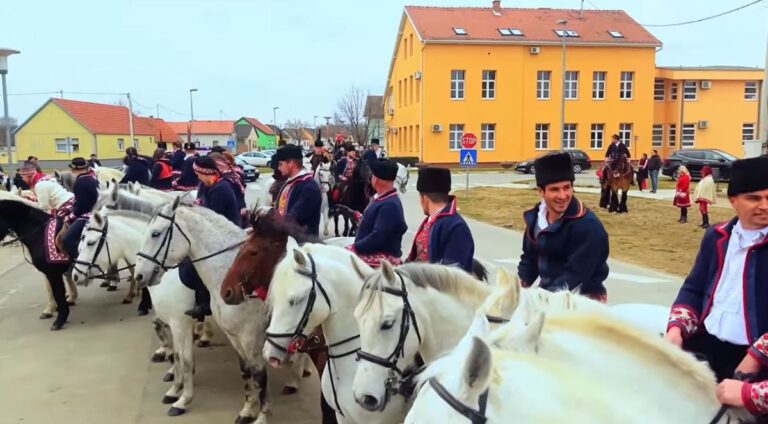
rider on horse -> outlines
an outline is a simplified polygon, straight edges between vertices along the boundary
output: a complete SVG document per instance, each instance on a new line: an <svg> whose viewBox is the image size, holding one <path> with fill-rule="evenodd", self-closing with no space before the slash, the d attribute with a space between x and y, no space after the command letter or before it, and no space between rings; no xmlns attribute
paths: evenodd
<svg viewBox="0 0 768 424"><path fill-rule="evenodd" d="M152 169L149 186L156 189L165 191L172 190L173 174L173 169L169 159L166 155L164 148L157 148L154 153L153 158L155 162Z"/></svg>
<svg viewBox="0 0 768 424"><path fill-rule="evenodd" d="M332 158L331 156L325 148L324 144L321 138L320 130L318 130L317 138L314 143L314 150L311 156L310 161L311 169L314 174L321 163L327 163L331 162Z"/></svg>
<svg viewBox="0 0 768 424"><path fill-rule="evenodd" d="M451 188L451 174L448 168L421 168L419 172L417 187L420 197L421 206L426 216L415 237L408 261L450 264L455 264L471 274L474 252L474 242L470 229L464 220L457 212L457 201L455 197L449 195Z"/></svg>
<svg viewBox="0 0 768 424"><path fill-rule="evenodd" d="M66 219L69 226L62 238L62 243L65 251L71 259L77 258L78 254L78 247L81 235L84 228L98 199L99 191L99 183L92 169L88 167L87 161L81 157L73 158L69 166L72 172L76 177L73 189L74 199L71 212Z"/></svg>
<svg viewBox="0 0 768 424"><path fill-rule="evenodd" d="M19 174L34 193L34 200L47 212L60 218L64 218L70 214L73 206L75 197L57 182L55 178L47 177L37 171L36 167L32 163L26 162L19 171Z"/></svg>
<svg viewBox="0 0 768 424"><path fill-rule="evenodd" d="M173 141L173 152L170 156L170 162L173 169L174 177L180 175L183 167L186 156L185 152L182 148L182 144L178 141Z"/></svg>
<svg viewBox="0 0 768 424"><path fill-rule="evenodd" d="M630 158L630 152L626 145L621 141L619 135L615 134L612 137L612 142L608 147L605 156L605 165L602 171L601 181L605 181L608 177L608 171L617 169L615 167L621 164L616 161L622 160L623 156L628 163ZM630 163L628 172L632 170Z"/></svg>
<svg viewBox="0 0 768 424"><path fill-rule="evenodd" d="M119 183L123 184L131 182L140 184L148 187L150 180L150 170L151 164L148 158L139 155L137 149L134 147L130 147L126 149L124 160L126 167L125 174Z"/></svg>
<svg viewBox="0 0 768 424"><path fill-rule="evenodd" d="M305 229L308 235L319 236L320 212L322 201L322 195L319 186L314 180L312 175L303 167L303 152L299 146L290 144L279 148L273 157L274 161L278 163L280 173L288 179L277 194L276 208L279 214L292 220Z"/></svg>
<svg viewBox="0 0 768 424"><path fill-rule="evenodd" d="M566 153L555 153L538 158L534 163L536 182L541 203L523 214L526 226L521 257L518 268L518 274L523 286L529 287L540 277L540 287L548 291L575 290L588 297L603 302L607 301L607 292L603 283L608 275L607 259L609 250L608 235L599 219L578 200L573 195L574 176L570 155Z"/></svg>
<svg viewBox="0 0 768 424"><path fill-rule="evenodd" d="M182 167L180 176L171 184L175 190L185 191L189 191L197 189L199 181L194 169L195 160L200 156L197 152L195 143L190 142L186 142L183 147L184 147L185 158Z"/></svg>

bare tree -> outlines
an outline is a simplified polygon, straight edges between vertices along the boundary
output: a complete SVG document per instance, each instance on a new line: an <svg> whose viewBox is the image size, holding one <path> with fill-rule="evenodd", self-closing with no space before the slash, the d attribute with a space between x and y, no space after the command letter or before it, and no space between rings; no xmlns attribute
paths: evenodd
<svg viewBox="0 0 768 424"><path fill-rule="evenodd" d="M7 123L4 117L0 117L0 146L4 147L7 146L5 138L6 136L6 127L9 126L12 134L18 127L18 123L16 119L12 117L9 117ZM15 142L11 144L16 145L13 134L10 139Z"/></svg>
<svg viewBox="0 0 768 424"><path fill-rule="evenodd" d="M335 113L334 120L349 131L350 133L359 144L364 145L368 142L369 134L369 128L368 121L365 116L365 106L367 93L358 87L352 86L348 92L338 101L337 106L338 111Z"/></svg>
<svg viewBox="0 0 768 424"><path fill-rule="evenodd" d="M310 127L309 123L300 119L293 120L289 120L284 123L284 130L287 136L296 141L296 144L300 144L305 133Z"/></svg>

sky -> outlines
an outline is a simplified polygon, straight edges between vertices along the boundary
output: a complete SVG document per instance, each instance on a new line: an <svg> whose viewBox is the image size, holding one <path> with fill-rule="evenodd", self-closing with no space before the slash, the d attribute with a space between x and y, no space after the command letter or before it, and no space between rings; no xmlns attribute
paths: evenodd
<svg viewBox="0 0 768 424"><path fill-rule="evenodd" d="M354 85L374 94L382 94L404 5L491 7L491 0L65 0L3 0L0 6L0 47L15 48L23 53L9 58L8 90L11 116L22 122L54 94L25 94L64 90L64 98L116 104L123 96L73 93L132 93L135 114L156 115L170 121L189 121L190 106L189 89L198 88L194 96L195 119L236 119L242 116L253 116L265 123L272 123L275 105L278 125L289 119L301 119L311 124L334 112L338 99ZM768 0L745 9L702 23L681 26L646 28L665 44L657 56L657 65L719 65L764 66L768 23ZM623 9L640 24L668 24L710 16L750 2L743 0L585 0L584 9ZM539 7L579 9L581 0L502 0L502 7Z"/></svg>

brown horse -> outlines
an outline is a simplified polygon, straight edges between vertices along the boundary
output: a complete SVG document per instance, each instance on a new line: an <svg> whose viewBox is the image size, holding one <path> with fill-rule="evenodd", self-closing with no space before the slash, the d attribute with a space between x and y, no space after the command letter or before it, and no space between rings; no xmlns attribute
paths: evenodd
<svg viewBox="0 0 768 424"><path fill-rule="evenodd" d="M633 181L633 169L631 163L627 157L623 154L608 163L605 167L603 172L607 174L602 183L602 191L600 203L600 207L604 208L608 207L609 212L628 213L627 202L627 194ZM620 201L618 194L619 189L622 192Z"/></svg>

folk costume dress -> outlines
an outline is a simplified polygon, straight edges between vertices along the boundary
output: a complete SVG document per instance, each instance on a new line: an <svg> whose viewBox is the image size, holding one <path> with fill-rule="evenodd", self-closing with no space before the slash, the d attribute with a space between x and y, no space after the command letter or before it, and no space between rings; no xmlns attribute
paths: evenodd
<svg viewBox="0 0 768 424"><path fill-rule="evenodd" d="M457 212L457 200L452 196L450 203L435 215L427 217L422 223L414 239L412 248L407 260L409 262L420 262L456 265L471 274L474 254L474 241L468 226L464 220Z"/></svg>

